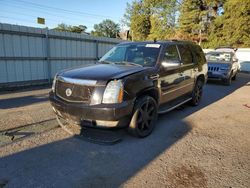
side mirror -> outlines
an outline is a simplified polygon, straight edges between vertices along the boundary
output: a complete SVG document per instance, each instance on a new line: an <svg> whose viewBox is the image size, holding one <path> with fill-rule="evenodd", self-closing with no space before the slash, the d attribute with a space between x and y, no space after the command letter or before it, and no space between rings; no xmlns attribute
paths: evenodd
<svg viewBox="0 0 250 188"><path fill-rule="evenodd" d="M168 69L169 68L170 69L179 67L181 64L181 62L177 60L172 60L174 61L163 61L161 64L163 68Z"/></svg>

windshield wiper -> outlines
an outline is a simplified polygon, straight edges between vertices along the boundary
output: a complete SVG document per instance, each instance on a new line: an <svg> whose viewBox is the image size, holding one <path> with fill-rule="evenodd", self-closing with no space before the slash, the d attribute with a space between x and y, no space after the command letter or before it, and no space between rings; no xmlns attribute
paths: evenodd
<svg viewBox="0 0 250 188"><path fill-rule="evenodd" d="M131 62L124 61L118 62L104 61L98 61L99 63L104 64L113 64L122 65L137 66L144 67L142 65Z"/></svg>
<svg viewBox="0 0 250 188"><path fill-rule="evenodd" d="M115 64L128 65L138 66L143 67L142 65L131 62L123 61L119 62L114 62Z"/></svg>
<svg viewBox="0 0 250 188"><path fill-rule="evenodd" d="M108 61L98 61L99 63L104 64L116 64L114 62Z"/></svg>

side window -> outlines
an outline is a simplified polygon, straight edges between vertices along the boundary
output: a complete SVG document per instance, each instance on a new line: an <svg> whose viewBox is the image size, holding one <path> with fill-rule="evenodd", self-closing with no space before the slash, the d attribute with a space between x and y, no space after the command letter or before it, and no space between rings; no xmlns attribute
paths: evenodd
<svg viewBox="0 0 250 188"><path fill-rule="evenodd" d="M189 64L194 62L193 59L192 53L189 48L188 45L178 45L178 48L180 52L182 62L185 66L185 64Z"/></svg>
<svg viewBox="0 0 250 188"><path fill-rule="evenodd" d="M201 48L200 46L196 45L191 45L193 46L189 46L193 49L193 52L196 57L196 61L198 61L198 63L203 64L207 63L206 62L206 59L204 53Z"/></svg>
<svg viewBox="0 0 250 188"><path fill-rule="evenodd" d="M172 46L168 46L165 51L164 53L164 57L163 61L171 61L175 62L175 61L179 63L180 57L179 59L179 55L177 49L175 45L170 45Z"/></svg>

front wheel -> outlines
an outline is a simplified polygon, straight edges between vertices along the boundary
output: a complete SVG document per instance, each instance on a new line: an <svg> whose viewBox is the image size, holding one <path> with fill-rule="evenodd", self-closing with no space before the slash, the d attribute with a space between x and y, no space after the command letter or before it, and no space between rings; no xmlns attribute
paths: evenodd
<svg viewBox="0 0 250 188"><path fill-rule="evenodd" d="M199 105L200 101L201 101L203 86L203 82L201 80L197 80L197 81L192 93L192 97L191 102L190 100L191 105L195 106Z"/></svg>
<svg viewBox="0 0 250 188"><path fill-rule="evenodd" d="M133 136L140 137L145 137L149 135L153 130L155 126L157 119L157 104L155 100L152 97L148 96L144 96L141 98L139 98L135 104L135 105L132 118L130 123L129 126L128 130Z"/></svg>
<svg viewBox="0 0 250 188"><path fill-rule="evenodd" d="M224 79L224 83L226 86L230 86L232 84L232 80L233 76L232 77L232 73L231 71L229 78L228 77L225 81Z"/></svg>
<svg viewBox="0 0 250 188"><path fill-rule="evenodd" d="M232 78L232 80L236 80L236 77L237 73L235 73L235 74Z"/></svg>

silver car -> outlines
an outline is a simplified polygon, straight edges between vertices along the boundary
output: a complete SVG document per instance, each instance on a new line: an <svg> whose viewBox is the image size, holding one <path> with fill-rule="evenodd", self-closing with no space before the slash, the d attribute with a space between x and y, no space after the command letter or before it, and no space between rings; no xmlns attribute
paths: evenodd
<svg viewBox="0 0 250 188"><path fill-rule="evenodd" d="M239 71L239 65L238 60L235 55L235 50L231 48L219 48L214 51L209 52L206 54L206 58L208 63L208 79L211 80L221 80L226 85L231 85L232 80L236 79L237 72Z"/></svg>

